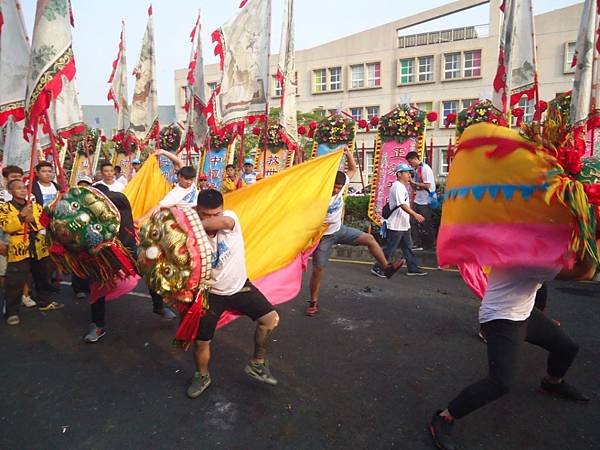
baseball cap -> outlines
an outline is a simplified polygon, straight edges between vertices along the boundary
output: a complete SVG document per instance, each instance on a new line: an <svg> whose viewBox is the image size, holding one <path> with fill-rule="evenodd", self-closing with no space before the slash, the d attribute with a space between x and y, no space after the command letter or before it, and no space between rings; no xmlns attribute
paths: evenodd
<svg viewBox="0 0 600 450"><path fill-rule="evenodd" d="M254 161L250 158L246 158L244 161L244 165L254 165Z"/></svg>
<svg viewBox="0 0 600 450"><path fill-rule="evenodd" d="M78 182L86 182L90 184L94 183L93 182L92 178L86 175L83 175L79 177Z"/></svg>
<svg viewBox="0 0 600 450"><path fill-rule="evenodd" d="M200 181L207 181L207 176L203 174L201 176L200 174L198 178L199 180Z"/></svg>
<svg viewBox="0 0 600 450"><path fill-rule="evenodd" d="M406 163L401 163L397 166L396 173L403 172L413 172L414 170L411 166Z"/></svg>
<svg viewBox="0 0 600 450"><path fill-rule="evenodd" d="M132 164L139 164L141 163L139 159L133 159L132 162Z"/></svg>

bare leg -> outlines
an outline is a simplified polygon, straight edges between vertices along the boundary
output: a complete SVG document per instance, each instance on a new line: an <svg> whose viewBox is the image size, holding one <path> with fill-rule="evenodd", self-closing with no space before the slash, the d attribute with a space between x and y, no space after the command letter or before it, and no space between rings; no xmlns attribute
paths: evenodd
<svg viewBox="0 0 600 450"><path fill-rule="evenodd" d="M325 269L321 267L313 267L310 280L310 286L311 302L317 303L318 300L320 289L322 275Z"/></svg>
<svg viewBox="0 0 600 450"><path fill-rule="evenodd" d="M210 357L210 341L196 341L194 351L194 358L196 366L196 370L203 376L208 375L208 368Z"/></svg>
<svg viewBox="0 0 600 450"><path fill-rule="evenodd" d="M271 333L277 326L279 322L279 317L276 311L271 311L270 313L266 314L258 319L255 334L255 346L254 355L251 361L258 364L264 363L266 353L266 349L269 342Z"/></svg>
<svg viewBox="0 0 600 450"><path fill-rule="evenodd" d="M382 269L386 268L389 264L386 258L382 249L375 239L371 234L364 233L356 240L356 244L368 247L369 251L376 260Z"/></svg>

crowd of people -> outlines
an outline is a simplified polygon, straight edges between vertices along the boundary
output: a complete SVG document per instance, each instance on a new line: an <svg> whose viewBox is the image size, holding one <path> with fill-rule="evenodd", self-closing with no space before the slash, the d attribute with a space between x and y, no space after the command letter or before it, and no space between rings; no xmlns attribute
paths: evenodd
<svg viewBox="0 0 600 450"><path fill-rule="evenodd" d="M279 317L273 306L248 278L245 260L245 245L240 222L234 211L224 210L223 194L256 182L258 178L251 161L244 161L244 171L237 173L234 166L227 166L221 192L209 187L204 176L197 177L196 170L171 153L160 151L155 155L167 157L177 169L177 183L155 208L134 222L128 198L122 193L128 180L109 162L101 163L97 181L86 175L79 178L77 185L81 187L93 186L104 194L118 209L121 217L119 240L135 258L137 250L136 229L160 207L195 208L209 237L212 253L208 312L201 319L194 347L195 372L187 389L188 398L199 397L211 383L209 368L211 342L221 315L228 310L250 317L256 324L253 355L244 370L249 376L269 385L277 384L266 357L271 334L278 325ZM488 377L467 387L431 417L430 430L437 447L450 450L455 448L450 434L455 421L507 393L514 383L518 356L525 340L549 351L547 373L540 384L543 391L582 404L590 399L562 379L577 355L578 347L559 325L534 308L535 298L543 282L559 277L566 279L582 279L593 275L593 268L582 262L571 269L500 269L492 271L480 311L481 335L487 343L489 367ZM434 248L434 231L431 225L432 205L435 194L435 181L430 167L422 162L416 153L409 153L405 162L395 167L396 179L389 192L389 212L382 225L383 249L372 234L344 225L344 196L357 167L351 151L346 150L347 172L337 171L324 223L327 228L313 254L307 315L313 317L318 314L321 281L334 244L366 246L376 262L370 272L375 276L389 279L406 263L408 276L425 276L414 253L413 236L423 248ZM52 163L40 162L35 168L33 187L23 183L23 170L14 166L5 167L2 172L6 189L1 192L0 227L5 240L0 246L6 324L15 326L21 322L20 307L37 307L42 311L52 311L65 307L54 299L60 288L57 284L62 278L50 265L46 230L41 220L42 209L56 198L62 188L56 184ZM97 343L106 333L105 313L106 299L102 296L91 302L91 321L83 339L87 343ZM154 313L167 320L175 320L176 314L164 304L160 293L150 291ZM87 298L90 292L90 281L71 275L72 287L78 298ZM394 261L394 252L399 246L404 257ZM139 161L134 161L134 170L139 170ZM29 187L33 201L28 202Z"/></svg>

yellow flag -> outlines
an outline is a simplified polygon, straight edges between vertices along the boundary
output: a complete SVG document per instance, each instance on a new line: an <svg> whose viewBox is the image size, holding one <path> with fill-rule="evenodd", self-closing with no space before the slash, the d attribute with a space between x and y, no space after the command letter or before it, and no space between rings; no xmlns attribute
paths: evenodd
<svg viewBox="0 0 600 450"><path fill-rule="evenodd" d="M172 188L163 175L160 169L157 157L151 156L145 162L139 171L127 185L123 192L131 203L132 209L132 214L134 219L141 217L158 204Z"/></svg>
<svg viewBox="0 0 600 450"><path fill-rule="evenodd" d="M321 230L328 206L331 199L335 177L343 152L338 151L289 168L254 184L229 193L225 197L225 209L233 210L239 216L246 247L246 259L248 275L251 280L265 276L290 264Z"/></svg>

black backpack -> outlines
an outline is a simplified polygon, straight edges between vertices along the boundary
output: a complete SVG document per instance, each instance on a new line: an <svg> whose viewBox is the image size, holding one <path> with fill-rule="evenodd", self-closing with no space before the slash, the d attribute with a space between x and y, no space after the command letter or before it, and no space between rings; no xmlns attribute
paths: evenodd
<svg viewBox="0 0 600 450"><path fill-rule="evenodd" d="M389 203L390 202L385 202L387 203L383 206L381 215L383 218L384 219L388 219L392 214L392 213L400 207L400 205L398 205L392 209L390 208Z"/></svg>

